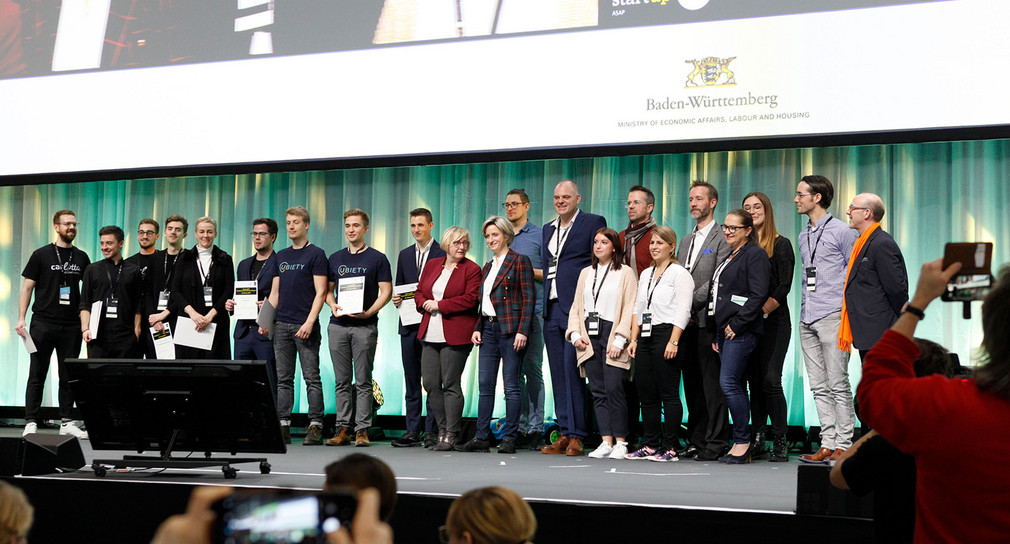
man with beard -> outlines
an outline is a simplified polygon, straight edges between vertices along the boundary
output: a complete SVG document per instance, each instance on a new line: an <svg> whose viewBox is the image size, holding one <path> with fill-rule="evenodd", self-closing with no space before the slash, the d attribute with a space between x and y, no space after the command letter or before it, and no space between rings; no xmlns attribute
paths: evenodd
<svg viewBox="0 0 1010 544"><path fill-rule="evenodd" d="M141 307L144 317L155 313L157 301L157 293L153 293L152 276L153 270L159 260L163 251L156 251L155 245L160 236L160 227L157 221L151 218L146 218L141 220L138 227L137 236L139 251L125 260L139 268L141 272ZM142 323L142 333L137 345L135 356L153 359L157 358L152 337Z"/></svg>
<svg viewBox="0 0 1010 544"><path fill-rule="evenodd" d="M87 439L87 433L76 426L71 419L73 399L64 364L65 359L78 357L81 349L81 335L73 333L78 321L78 307L80 300L80 284L84 269L91 263L87 254L72 245L77 233L77 217L73 211L65 209L56 212L53 217L53 224L58 237L55 243L41 247L32 254L22 273L24 279L19 298L19 317L15 332L23 338L29 333L37 351L30 356L30 366L26 394L26 423L23 436L37 432L37 423L41 406L45 379L48 373L52 354L56 352L59 377L58 399L61 419L60 433ZM25 315L34 290L35 296L30 329L26 329Z"/></svg>

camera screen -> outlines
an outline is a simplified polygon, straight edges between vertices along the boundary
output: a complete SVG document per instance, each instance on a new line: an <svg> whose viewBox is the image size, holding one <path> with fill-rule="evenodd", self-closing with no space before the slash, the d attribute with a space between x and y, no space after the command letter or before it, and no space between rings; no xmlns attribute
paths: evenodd
<svg viewBox="0 0 1010 544"><path fill-rule="evenodd" d="M276 544L325 542L325 533L335 531L341 527L341 523L337 517L335 508L320 508L320 502L317 496L309 495L283 498L279 497L252 497L234 501L222 514L222 541L229 544L246 544L267 543Z"/></svg>

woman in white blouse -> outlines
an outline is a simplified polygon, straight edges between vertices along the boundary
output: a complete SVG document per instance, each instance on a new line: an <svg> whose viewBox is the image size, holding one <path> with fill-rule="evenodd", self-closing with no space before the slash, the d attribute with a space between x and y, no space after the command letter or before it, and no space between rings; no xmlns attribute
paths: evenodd
<svg viewBox="0 0 1010 544"><path fill-rule="evenodd" d="M677 237L672 228L657 225L652 232L649 248L654 260L651 267L643 271L639 280L629 353L636 361L635 380L638 388L645 439L643 447L626 455L626 459L645 459L662 462L677 461L677 434L683 418L683 409L679 395L682 363L678 356L680 338L690 318L694 287L693 277L675 258Z"/></svg>
<svg viewBox="0 0 1010 544"><path fill-rule="evenodd" d="M638 284L633 267L622 266L623 252L621 241L617 232L608 227L596 231L594 238L592 264L581 272L570 312L566 337L575 347L581 376L588 377L598 425L604 442L588 456L595 458L623 459L627 453L628 413L623 383L630 369L630 357L626 348L631 335L632 319Z"/></svg>

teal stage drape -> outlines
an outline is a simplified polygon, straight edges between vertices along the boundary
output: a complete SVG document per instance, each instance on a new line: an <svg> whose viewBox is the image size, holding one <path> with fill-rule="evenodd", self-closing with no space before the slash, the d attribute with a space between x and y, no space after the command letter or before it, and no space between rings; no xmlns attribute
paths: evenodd
<svg viewBox="0 0 1010 544"><path fill-rule="evenodd" d="M181 214L191 221L204 214L218 219L218 245L239 260L253 254L249 234L254 217L273 217L282 225L277 249L287 244L283 229L284 209L302 204L312 213L310 240L330 254L344 246L342 211L360 207L372 215L368 243L388 256L394 267L397 252L411 243L407 212L419 206L433 210L436 233L453 224L468 228L475 239L469 257L482 265L489 257L478 230L488 215L499 215L506 191L524 187L531 198L530 220L540 224L553 219L553 186L562 179L574 179L580 186L582 209L603 215L617 231L627 226L625 205L628 188L638 183L651 188L657 196L654 218L683 236L692 227L687 202L690 181L702 178L714 184L721 194L715 217L720 222L751 191L763 191L771 197L779 232L795 242L807 218L797 215L792 201L799 177L815 172L834 181L837 195L829 210L840 218L856 193L873 192L883 197L887 210L883 225L903 250L913 288L922 262L941 257L945 241L995 241L994 263L1005 263L1010 256L1002 241L1010 239L1010 223L1001 215L1009 208L1010 140L981 141L588 158L470 164L147 179L0 187L0 302L5 308L0 318L0 405L23 406L29 359L14 330L23 265L33 250L54 239L50 216L61 207L76 210L80 224L77 244L94 258L99 258L97 230L105 224L121 225L127 233L126 255L137 252L135 231L140 218ZM981 336L977 302L972 320L961 319L961 305L935 303L917 333L957 352L963 362L975 364ZM374 376L383 389L386 402L379 414L403 414L402 377L396 313L391 304L381 312ZM783 376L791 425L818 425L807 383L797 335L794 330ZM464 373L465 414L477 415L476 349ZM321 356L327 411L333 413L333 374L324 338ZM799 307L798 272L788 301L796 324ZM55 363L46 386L45 406L55 405ZM858 355L849 362L852 384L860 380ZM547 414L553 414L546 360ZM296 411L308 408L303 393L297 394ZM495 415L503 414L503 397L500 393ZM300 375L296 377L296 391L303 390ZM185 246L196 244L192 231Z"/></svg>

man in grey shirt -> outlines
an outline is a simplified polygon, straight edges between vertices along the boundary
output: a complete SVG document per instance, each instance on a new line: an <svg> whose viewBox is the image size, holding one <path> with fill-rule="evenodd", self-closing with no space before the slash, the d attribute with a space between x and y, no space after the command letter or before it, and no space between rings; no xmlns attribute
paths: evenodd
<svg viewBox="0 0 1010 544"><path fill-rule="evenodd" d="M802 260L801 283L802 298L799 331L802 350L809 381L820 423L820 449L812 455L800 455L800 461L811 463L826 463L837 458L851 446L855 420L852 394L848 374L849 353L838 348L838 339L845 280L849 257L857 236L846 222L833 217L827 210L834 196L833 184L822 175L807 175L799 182L794 200L799 214L808 215L808 225L799 234L797 242Z"/></svg>

